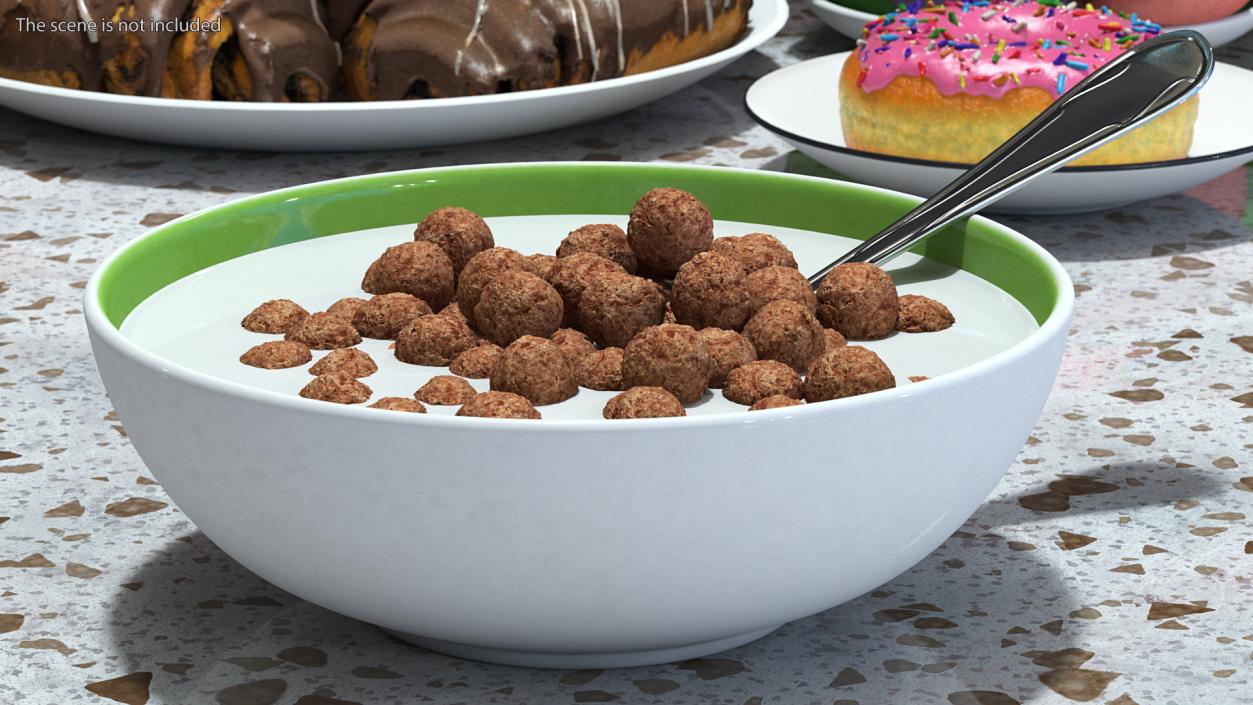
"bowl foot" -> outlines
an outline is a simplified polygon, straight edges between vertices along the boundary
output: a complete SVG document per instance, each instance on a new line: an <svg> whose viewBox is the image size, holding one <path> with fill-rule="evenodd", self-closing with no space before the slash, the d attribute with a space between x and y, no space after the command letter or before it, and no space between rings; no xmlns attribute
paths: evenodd
<svg viewBox="0 0 1253 705"><path fill-rule="evenodd" d="M701 643L659 649L621 652L593 653L558 653L504 650L445 641L397 631L387 630L394 636L412 644L437 652L460 658L502 665L536 668L565 669L587 669L620 668L661 664L706 656L740 646L760 638L777 629L779 625Z"/></svg>

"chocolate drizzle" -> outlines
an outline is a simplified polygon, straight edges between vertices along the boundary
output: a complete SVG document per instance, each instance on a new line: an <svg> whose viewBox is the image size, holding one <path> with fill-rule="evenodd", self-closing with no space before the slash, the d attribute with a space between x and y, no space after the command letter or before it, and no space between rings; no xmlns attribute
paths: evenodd
<svg viewBox="0 0 1253 705"><path fill-rule="evenodd" d="M198 32L185 32L176 38L170 51L170 66L176 95L181 98L262 101L320 101L330 99L335 86L339 58L336 46L322 23L320 6L307 0L195 0L190 18L208 24L207 28Z"/></svg>
<svg viewBox="0 0 1253 705"><path fill-rule="evenodd" d="M322 25L317 6L305 0L225 0L222 14L233 23L237 37L237 46L249 69L253 80L253 89L244 99L258 101L277 101L296 98L290 94L288 83L293 77L302 76L315 80L321 86L320 99L328 99L333 88L338 66L338 57L335 45Z"/></svg>
<svg viewBox="0 0 1253 705"><path fill-rule="evenodd" d="M338 42L342 40L352 27L371 0L322 0L322 4L327 30L331 37Z"/></svg>

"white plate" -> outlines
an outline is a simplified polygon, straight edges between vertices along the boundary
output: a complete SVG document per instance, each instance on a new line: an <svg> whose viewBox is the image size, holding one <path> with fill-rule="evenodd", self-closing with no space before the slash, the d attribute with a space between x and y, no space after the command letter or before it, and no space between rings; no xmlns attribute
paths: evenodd
<svg viewBox="0 0 1253 705"><path fill-rule="evenodd" d="M878 16L841 5L829 0L808 0L809 7L824 23L841 34L854 39L859 38L863 27ZM1239 12L1227 18L1208 23L1179 27L1168 27L1163 31L1172 31L1178 29L1192 29L1203 33L1214 47L1220 47L1232 42L1253 29L1253 7Z"/></svg>
<svg viewBox="0 0 1253 705"><path fill-rule="evenodd" d="M141 304L124 322L122 334L163 358L223 380L293 395L312 379L307 366L282 370L262 370L241 364L237 357L250 347L277 337L244 331L239 322L257 303L274 298L291 298L312 311L322 310L343 296L365 296L358 287L363 271L387 247L412 240L412 226L396 226L308 240L229 260L165 287ZM882 340L857 342L876 351L898 376L898 386L909 386L908 376L924 375L932 378L976 363L1011 348L1039 329L1029 312L1013 298L977 276L907 253L889 265L903 293L923 294L947 303L958 322L946 331L919 335L897 334ZM554 252L566 232L591 222L611 222L626 227L626 218L614 215L555 215L488 218L498 244L527 252ZM854 240L808 231L716 220L718 235L739 235L767 230L792 247L802 271L815 271L858 243ZM410 365L396 360L389 341L367 339L359 346L379 364L379 372L363 380L375 392L374 399L386 396L409 396L434 375L449 374L447 368ZM600 419L603 406L615 393L580 389L574 399L540 408L545 419ZM689 415L744 413L747 407L728 401L714 389L688 411ZM431 406L428 413L452 415L458 406ZM480 392L488 389L487 380L471 380Z"/></svg>
<svg viewBox="0 0 1253 705"><path fill-rule="evenodd" d="M840 34L853 39L861 38L862 29L870 22L876 19L880 16L865 12L825 0L808 0L809 7L820 20Z"/></svg>
<svg viewBox="0 0 1253 705"><path fill-rule="evenodd" d="M749 15L749 32L732 47L683 64L635 75L570 86L494 95L426 100L298 104L201 101L126 96L55 88L0 78L0 106L73 127L136 140L216 148L273 151L339 151L414 148L489 140L540 132L598 119L652 102L687 87L744 56L775 35L788 20L787 0L755 0Z"/></svg>
<svg viewBox="0 0 1253 705"><path fill-rule="evenodd" d="M1171 194L1209 181L1245 164L1253 153L1253 132L1248 125L1253 105L1253 72L1220 62L1209 84L1202 91L1195 139L1188 158L1157 163L1095 167L1068 167L1044 177L990 207L988 212L1041 214L1090 212ZM928 197L959 176L968 166L882 155L846 147L839 108L840 72L849 52L817 58L780 69L758 80L747 92L746 107L755 120L822 164L857 181Z"/></svg>

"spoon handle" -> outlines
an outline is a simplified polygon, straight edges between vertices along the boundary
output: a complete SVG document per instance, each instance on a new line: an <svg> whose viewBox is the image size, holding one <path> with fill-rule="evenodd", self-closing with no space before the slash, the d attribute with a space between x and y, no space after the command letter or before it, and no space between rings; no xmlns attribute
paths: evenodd
<svg viewBox="0 0 1253 705"><path fill-rule="evenodd" d="M1162 35L1127 51L1087 77L985 159L908 214L810 278L815 288L834 267L849 262L884 263L950 222L972 214L1035 179L1157 117L1188 99L1209 80L1215 65L1212 49L1201 33L1185 30Z"/></svg>

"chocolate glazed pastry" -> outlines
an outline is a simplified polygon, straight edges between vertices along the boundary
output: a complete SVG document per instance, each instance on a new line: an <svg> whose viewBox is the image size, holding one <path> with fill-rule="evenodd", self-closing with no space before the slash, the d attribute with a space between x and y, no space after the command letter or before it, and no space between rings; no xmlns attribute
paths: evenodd
<svg viewBox="0 0 1253 705"><path fill-rule="evenodd" d="M387 100L491 94L572 84L642 72L676 64L723 49L736 41L745 30L751 0L428 0L374 0L368 4L344 40L344 75L349 97L358 100Z"/></svg>
<svg viewBox="0 0 1253 705"><path fill-rule="evenodd" d="M174 85L167 64L167 58L175 34L170 26L183 17L190 4L190 0L87 0L93 17L112 22L118 30L100 33L98 46L104 88L107 92L128 95L175 97ZM121 31L122 22L131 26L142 21L143 31Z"/></svg>
<svg viewBox="0 0 1253 705"><path fill-rule="evenodd" d="M332 96L338 61L337 49L322 23L319 5L309 0L194 0L190 17L210 24L220 18L220 31L185 32L174 40L168 61L177 97L204 100L216 99L247 101L314 102L326 100Z"/></svg>
<svg viewBox="0 0 1253 705"><path fill-rule="evenodd" d="M322 0L323 14L328 32L335 41L342 41L371 0Z"/></svg>
<svg viewBox="0 0 1253 705"><path fill-rule="evenodd" d="M98 37L84 32L19 31L19 20L47 22L62 21L80 22L91 18L80 16L79 4L74 0L0 0L0 77L8 78L57 87L98 91L101 87L101 72L95 43Z"/></svg>

